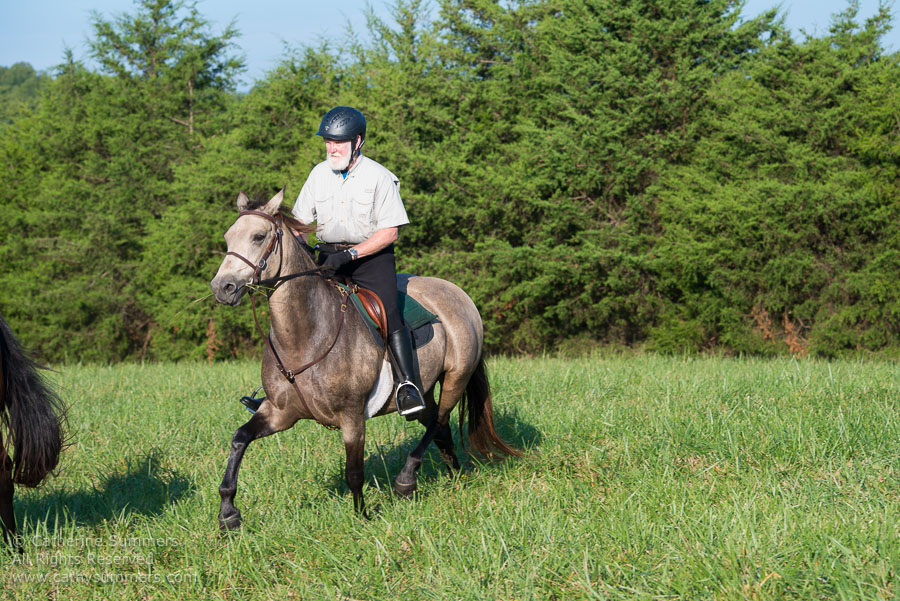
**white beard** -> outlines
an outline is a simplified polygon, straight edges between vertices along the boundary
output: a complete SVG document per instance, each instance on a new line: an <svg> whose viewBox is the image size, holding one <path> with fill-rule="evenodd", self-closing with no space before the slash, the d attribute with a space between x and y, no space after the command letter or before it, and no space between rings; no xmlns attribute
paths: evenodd
<svg viewBox="0 0 900 601"><path fill-rule="evenodd" d="M328 162L331 169L335 171L341 171L345 170L349 166L351 155L348 155L344 157L328 155L327 153L326 157Z"/></svg>

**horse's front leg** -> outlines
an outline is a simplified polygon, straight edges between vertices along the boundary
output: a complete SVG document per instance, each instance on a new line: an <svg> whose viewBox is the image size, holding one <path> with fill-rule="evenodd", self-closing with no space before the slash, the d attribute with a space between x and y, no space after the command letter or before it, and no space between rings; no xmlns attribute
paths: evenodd
<svg viewBox="0 0 900 601"><path fill-rule="evenodd" d="M365 516L365 507L362 489L364 480L364 460L365 420L359 419L341 425L342 436L345 444L346 457L345 478L352 495L355 511Z"/></svg>
<svg viewBox="0 0 900 601"><path fill-rule="evenodd" d="M286 429L296 422L296 417L291 420L275 420L272 414L272 407L270 403L264 403L263 407L245 424L236 430L231 443L231 450L224 476L219 488L221 499L219 518L219 527L224 530L231 530L241 528L241 514L234 504L234 499L237 489L237 478L243 456L248 445L252 441Z"/></svg>

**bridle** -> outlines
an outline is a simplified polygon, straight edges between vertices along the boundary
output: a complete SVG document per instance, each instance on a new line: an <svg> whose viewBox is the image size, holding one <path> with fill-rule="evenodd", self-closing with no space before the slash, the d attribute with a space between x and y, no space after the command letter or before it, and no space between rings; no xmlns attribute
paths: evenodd
<svg viewBox="0 0 900 601"><path fill-rule="evenodd" d="M248 265L254 270L253 275L248 283L251 285L259 285L262 272L267 266L267 262L270 256L277 247L279 251L279 266L278 273L280 273L281 267L283 260L283 247L282 243L283 231L281 224L281 215L273 216L261 211L253 210L244 210L239 212L238 218L249 215L261 217L271 222L274 226L275 234L271 239L258 262L255 264L245 257L233 251L227 251L225 256L234 256Z"/></svg>
<svg viewBox="0 0 900 601"><path fill-rule="evenodd" d="M271 340L271 336L263 333L258 319L254 293L261 287L272 291L282 283L291 279L311 275L322 275L323 271L318 267L313 269L286 275L280 274L283 263L283 222L281 214L274 216L255 210L243 210L239 212L238 218L248 215L260 216L273 224L275 233L257 263L254 263L245 257L233 251L227 251L225 256L234 256L248 265L254 270L253 275L247 285L256 327L260 337L265 339L280 372L293 386L305 410L317 422L328 428L337 429L321 420L307 403L296 381L296 377L325 358L334 347L340 335L350 293L338 287L341 295L341 305L340 316L336 334L328 348L317 358L294 370L286 369ZM279 255L279 266L275 277L260 280L261 273L266 269L268 260L277 247Z"/></svg>

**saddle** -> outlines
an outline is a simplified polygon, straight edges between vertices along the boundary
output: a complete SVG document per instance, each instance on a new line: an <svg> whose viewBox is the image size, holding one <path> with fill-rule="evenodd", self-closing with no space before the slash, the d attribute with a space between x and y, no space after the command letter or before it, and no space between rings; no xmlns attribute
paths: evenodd
<svg viewBox="0 0 900 601"><path fill-rule="evenodd" d="M349 292L354 305L363 317L374 339L386 349L387 327L387 320L383 304L376 293L368 289L360 287L346 277L341 282L335 281L336 285ZM431 339L431 328L426 327L438 318L400 288L401 285L405 286L410 274L398 274L398 307L404 322L408 325L413 334L416 349Z"/></svg>

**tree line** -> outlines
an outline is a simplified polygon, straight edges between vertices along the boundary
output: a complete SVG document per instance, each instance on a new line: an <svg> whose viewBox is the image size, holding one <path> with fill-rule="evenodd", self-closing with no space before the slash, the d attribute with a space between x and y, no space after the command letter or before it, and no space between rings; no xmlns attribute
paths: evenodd
<svg viewBox="0 0 900 601"><path fill-rule="evenodd" d="M130 14L93 19L92 70L68 54L50 77L20 76L7 87L31 86L13 111L0 69L4 111L0 126L0 261L0 310L24 342L50 361L221 359L258 354L260 346L247 310L215 307L207 288L224 254L223 234L234 218L238 190L266 199L285 184L293 199L324 150L314 134L323 113L338 103L358 107L369 120L366 152L396 173L412 224L403 228L397 250L400 270L451 279L471 294L485 319L487 348L495 352L578 352L600 345L639 346L662 352L715 352L831 356L868 351L893 356L900 347L900 291L895 284L900 264L900 65L881 43L892 22L888 8L862 20L852 0L823 36L794 41L775 10L748 19L734 0L436 0L395 0L390 23L370 15L367 35L293 49L246 94L235 91L242 68L236 25L214 32L195 5L173 0L139 0Z"/></svg>

